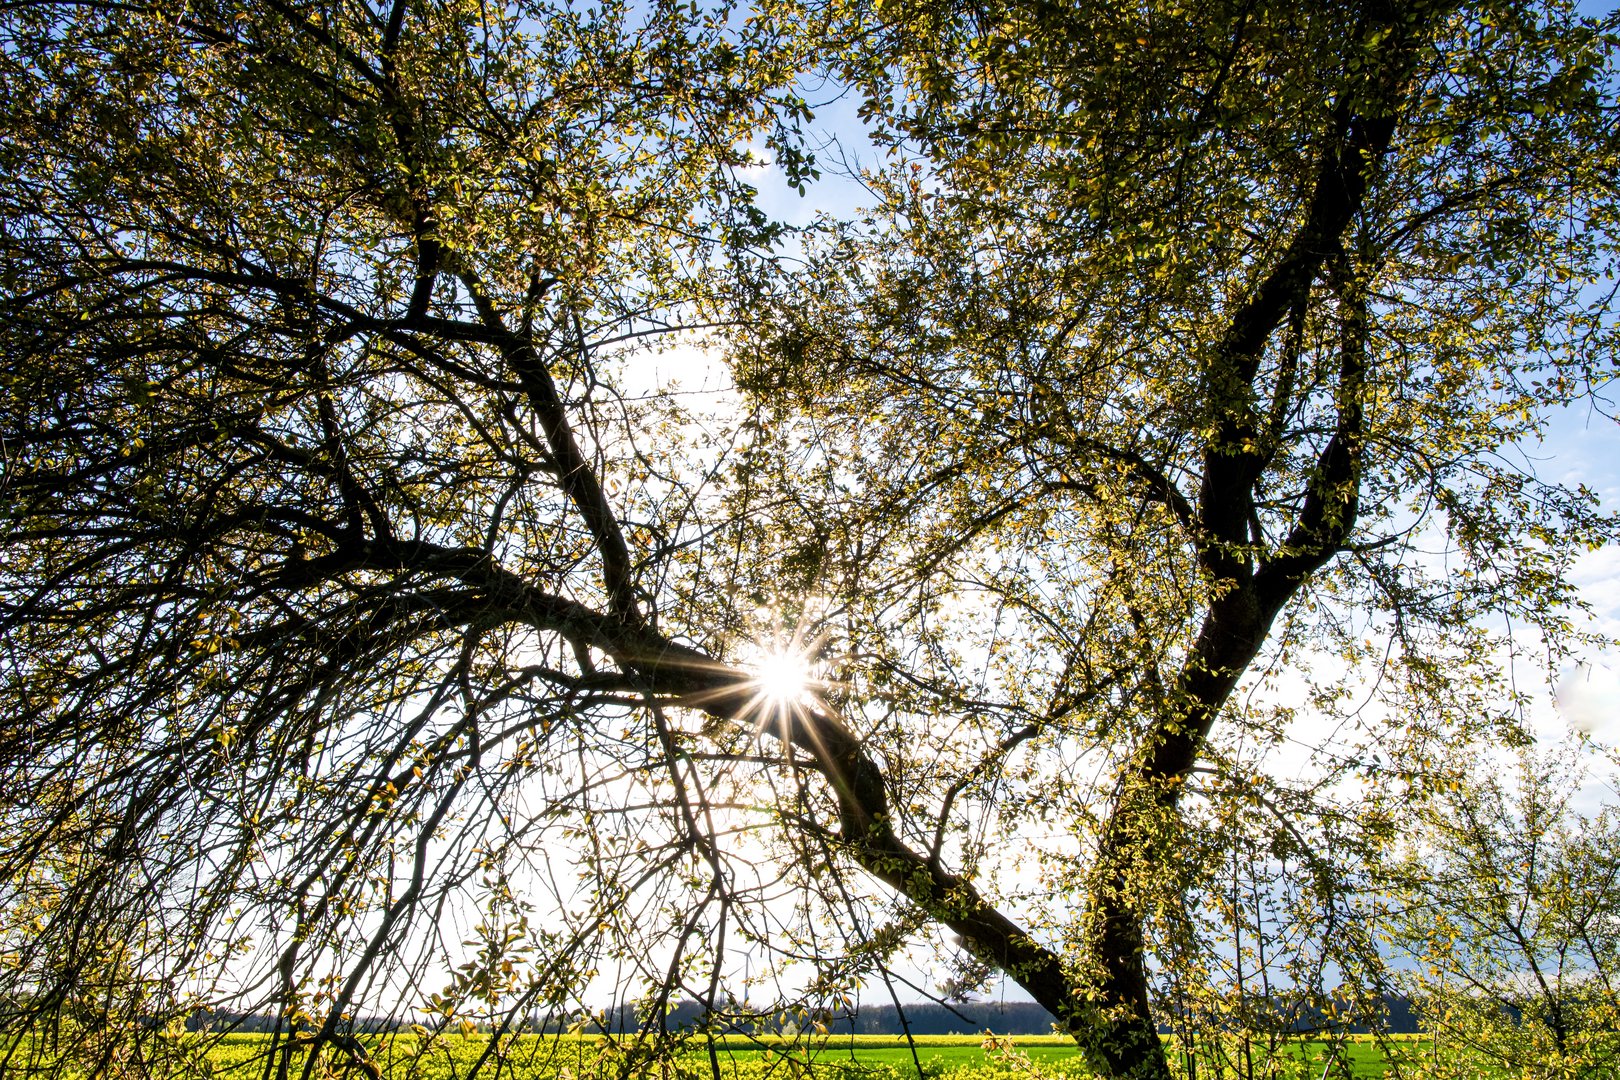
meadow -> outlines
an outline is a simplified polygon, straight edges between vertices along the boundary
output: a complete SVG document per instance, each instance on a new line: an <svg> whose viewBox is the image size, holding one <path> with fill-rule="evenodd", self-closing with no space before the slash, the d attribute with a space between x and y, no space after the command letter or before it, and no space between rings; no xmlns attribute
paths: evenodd
<svg viewBox="0 0 1620 1080"><path fill-rule="evenodd" d="M919 1036L910 1042L899 1036L836 1036L817 1039L731 1036L715 1039L713 1061L703 1043L662 1061L641 1059L634 1041L587 1036L523 1035L492 1044L488 1036L454 1034L425 1038L413 1035L383 1036L365 1040L384 1080L463 1080L473 1074L502 1080L620 1080L624 1077L647 1077L659 1080L704 1080L717 1065L724 1080L809 1080L906 1080L920 1075L928 1080L1076 1080L1091 1076L1071 1041L1054 1035L990 1039L984 1036ZM1179 1075L1191 1080L1330 1078L1353 1080L1423 1074L1420 1064L1430 1048L1427 1039L1402 1037L1381 1048L1367 1037L1352 1036L1336 1042L1289 1042L1269 1063L1261 1045L1234 1040L1200 1045L1197 1057L1174 1051L1171 1058ZM226 1035L189 1069L174 1073L223 1080L264 1076L268 1035ZM316 1067L315 1076L361 1080L366 1074L336 1063L330 1068ZM295 1077L304 1060L298 1056L293 1063Z"/></svg>

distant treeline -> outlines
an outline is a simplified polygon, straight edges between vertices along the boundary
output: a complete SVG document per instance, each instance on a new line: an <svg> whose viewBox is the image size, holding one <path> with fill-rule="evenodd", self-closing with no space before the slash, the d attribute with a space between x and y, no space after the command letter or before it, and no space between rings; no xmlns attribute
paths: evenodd
<svg viewBox="0 0 1620 1080"><path fill-rule="evenodd" d="M973 1034L989 1030L1002 1034L1050 1034L1053 1016L1037 1004L975 1002L949 1006L927 1003L904 1005L903 1012L892 1005L864 1006L845 1012L817 1011L801 1023L780 1017L743 1015L713 1026L716 1030L729 1033L775 1034L804 1027L835 1036L841 1034L903 1034L907 1031L914 1035ZM583 1024L581 1030L623 1033L639 1030L636 1006L625 1004L599 1013ZM686 1001L676 1006L664 1021L671 1030L702 1027L706 1012L700 1002ZM573 1027L578 1021L551 1019L540 1026L549 1031Z"/></svg>
<svg viewBox="0 0 1620 1080"><path fill-rule="evenodd" d="M286 1021L270 1014L248 1013L220 1010L199 1010L191 1015L185 1025L191 1031L234 1032L256 1034L269 1034L279 1030L284 1034L311 1035L317 1029L306 1023L290 1029ZM397 1031L410 1027L411 1021L388 1018L361 1017L345 1026L345 1034L373 1034Z"/></svg>
<svg viewBox="0 0 1620 1080"><path fill-rule="evenodd" d="M849 1012L821 1012L812 1021L828 1034L961 1035L990 1031L1000 1035L1051 1034L1055 1018L1046 1009L1032 1002L970 1002L947 1005L935 1003L861 1006ZM1419 1032L1418 1019L1408 998L1386 994L1382 1000L1386 1019L1383 1030L1400 1035ZM600 1013L583 1025L582 1030L608 1031L617 1034L640 1030L635 1005L625 1004ZM671 1030L700 1027L705 1014L701 1003L689 1001L677 1005L664 1021ZM716 1024L718 1030L731 1032L774 1033L781 1030L770 1017ZM1297 1032L1328 1030L1334 1027L1321 1012L1312 1012L1292 1026ZM578 1022L553 1019L538 1026L545 1030L565 1030ZM1369 1029L1363 1025L1350 1025L1348 1031L1363 1034ZM1169 1025L1161 1025L1161 1030L1168 1034Z"/></svg>
<svg viewBox="0 0 1620 1080"><path fill-rule="evenodd" d="M862 1006L846 1012L819 1012L803 1025L833 1036L854 1034L923 1035L974 1034L986 1031L1010 1035L1050 1034L1055 1018L1041 1006L1028 1002L970 1002L947 1005L931 1003ZM586 1018L578 1016L532 1016L520 1030L543 1032L574 1030L623 1034L638 1031L645 1023L634 1004L624 1003ZM220 1012L198 1012L187 1025L193 1029L266 1033L276 1030L278 1022L274 1016ZM738 1034L776 1034L799 1025L772 1016L757 1017L744 1014L714 1025L716 1031ZM1408 998L1385 994L1386 1032L1415 1033L1420 1030L1417 1017ZM664 1022L671 1031L702 1027L706 1011L700 1002L684 1001L673 1007ZM349 1027L349 1034L366 1034L400 1030L410 1026L408 1019L360 1018ZM1293 1025L1297 1031L1325 1030L1331 1026L1322 1015L1313 1013L1309 1020ZM1368 1028L1354 1024L1349 1031L1362 1034ZM1169 1033L1169 1025L1161 1025L1161 1031Z"/></svg>

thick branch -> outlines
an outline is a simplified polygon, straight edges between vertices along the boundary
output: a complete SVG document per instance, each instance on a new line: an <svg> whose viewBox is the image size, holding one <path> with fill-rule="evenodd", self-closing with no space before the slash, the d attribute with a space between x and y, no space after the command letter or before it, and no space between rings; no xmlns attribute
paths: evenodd
<svg viewBox="0 0 1620 1080"><path fill-rule="evenodd" d="M1358 515L1364 423L1363 401L1367 361L1367 301L1362 283L1351 279L1341 293L1340 366L1337 394L1338 415L1334 433L1318 458L1298 521L1278 551L1265 561L1256 576L1256 588L1263 608L1279 609L1307 577L1340 551L1353 529Z"/></svg>
<svg viewBox="0 0 1620 1080"><path fill-rule="evenodd" d="M603 577L612 615L635 627L645 623L635 593L631 560L626 539L595 472L581 451L551 373L529 339L510 332L476 277L464 273L463 280L475 302L484 325L497 340L507 364L516 373L538 417L558 468L559 482L584 519L601 558Z"/></svg>
<svg viewBox="0 0 1620 1080"><path fill-rule="evenodd" d="M1085 1029L1062 960L990 904L970 881L944 871L937 862L903 844L892 828L885 782L878 764L866 753L860 738L836 717L824 711L805 709L761 730L810 756L828 781L838 806L841 848L863 868L961 936L972 953L1007 972L1076 1034ZM367 568L405 570L450 577L488 597L481 611L486 620L498 611L608 654L655 698L672 698L717 717L752 728L757 720L758 698L752 676L648 629L535 589L476 549L450 549L418 541L367 545L359 554Z"/></svg>

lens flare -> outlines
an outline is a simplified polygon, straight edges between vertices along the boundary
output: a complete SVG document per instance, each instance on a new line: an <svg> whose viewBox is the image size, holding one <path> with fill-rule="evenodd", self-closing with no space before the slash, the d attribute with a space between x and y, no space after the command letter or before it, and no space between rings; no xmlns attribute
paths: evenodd
<svg viewBox="0 0 1620 1080"><path fill-rule="evenodd" d="M810 695L813 679L809 658L800 652L788 650L774 650L763 654L753 665L754 679L764 703L779 708L804 704Z"/></svg>

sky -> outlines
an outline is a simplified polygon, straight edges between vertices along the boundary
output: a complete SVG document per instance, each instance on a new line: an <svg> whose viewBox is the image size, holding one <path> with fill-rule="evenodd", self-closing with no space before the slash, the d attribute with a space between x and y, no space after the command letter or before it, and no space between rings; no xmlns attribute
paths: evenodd
<svg viewBox="0 0 1620 1080"><path fill-rule="evenodd" d="M813 88L806 93L816 112L810 131L811 143L821 145L822 177L801 195L790 187L765 154L749 179L760 191L760 207L772 217L795 227L810 226L818 215L851 216L867 202L867 192L849 173L850 167L876 167L882 164L882 151L872 145L857 114L859 99L854 93L828 85L818 97ZM1606 395L1570 406L1549 419L1542 442L1517 448L1542 476L1570 486L1584 485L1598 494L1601 505L1620 514L1620 388L1610 387ZM1587 663L1568 667L1557 691L1557 713L1539 717L1538 728L1550 736L1571 729L1620 741L1620 649L1587 654ZM1610 548L1587 554L1578 560L1573 576L1592 611L1591 629L1620 641L1620 550ZM1611 5L1585 0L1577 5L1582 14L1596 16L1608 12Z"/></svg>
<svg viewBox="0 0 1620 1080"><path fill-rule="evenodd" d="M810 128L813 140L821 144L822 177L802 194L788 187L775 167L761 154L762 164L749 171L748 178L760 191L759 205L769 216L795 226L810 225L819 213L839 217L850 216L866 201L867 192L849 174L849 167L880 165L880 151L871 145L857 116L855 95L838 96L829 91L820 98L808 92L817 116ZM1620 425L1616 424L1617 402L1600 398L1567 407L1549 418L1542 439L1516 448L1541 476L1570 486L1583 485L1595 492L1604 508L1620 513ZM1565 741L1573 734L1589 736L1599 744L1620 743L1620 650L1612 647L1588 651L1562 670L1555 692L1539 694L1527 717L1539 743L1550 746ZM1620 641L1620 547L1581 554L1571 574L1591 612L1587 629ZM1620 801L1620 787L1607 770L1610 760L1593 755L1594 771L1575 803L1586 814ZM919 1000L918 990L906 986L933 988L942 973L929 968L920 953L896 970L903 980L895 988L901 1001ZM1004 978L991 987L991 999L1029 1000L1022 990ZM887 1004L888 992L881 986L867 987L866 1000ZM704 365L701 356L673 354L664 363ZM1587 13L1602 11L1602 5L1581 4Z"/></svg>
<svg viewBox="0 0 1620 1080"><path fill-rule="evenodd" d="M821 167L821 178L801 193L789 187L762 147L755 154L761 163L744 174L759 191L759 207L772 218L796 227L809 226L822 213L834 218L852 217L869 196L850 171L882 164L882 152L872 145L857 114L858 96L831 85L803 89L816 114L807 130ZM1620 426L1614 422L1620 403L1611 399L1577 403L1549 418L1542 439L1516 448L1541 476L1570 486L1583 485L1595 492L1604 508L1620 514ZM1590 736L1599 743L1620 743L1620 648L1591 650L1562 670L1555 692L1538 695L1527 718L1540 743L1553 746L1574 734ZM1620 641L1620 547L1581 554L1571 573L1591 613L1588 629ZM679 375L690 385L719 389L726 381L715 360L694 349L667 350L655 361L664 376ZM922 996L913 987L933 988L943 973L929 969L921 952L899 967L895 991L902 1001L916 1001ZM1605 771L1607 763L1595 758L1597 766L1576 805L1587 814L1620 801L1620 787ZM991 988L992 999L1029 1000L1018 986L1003 979ZM865 999L887 1004L889 994L882 986L869 986ZM1603 14L1610 5L1583 1L1579 6L1585 14Z"/></svg>

